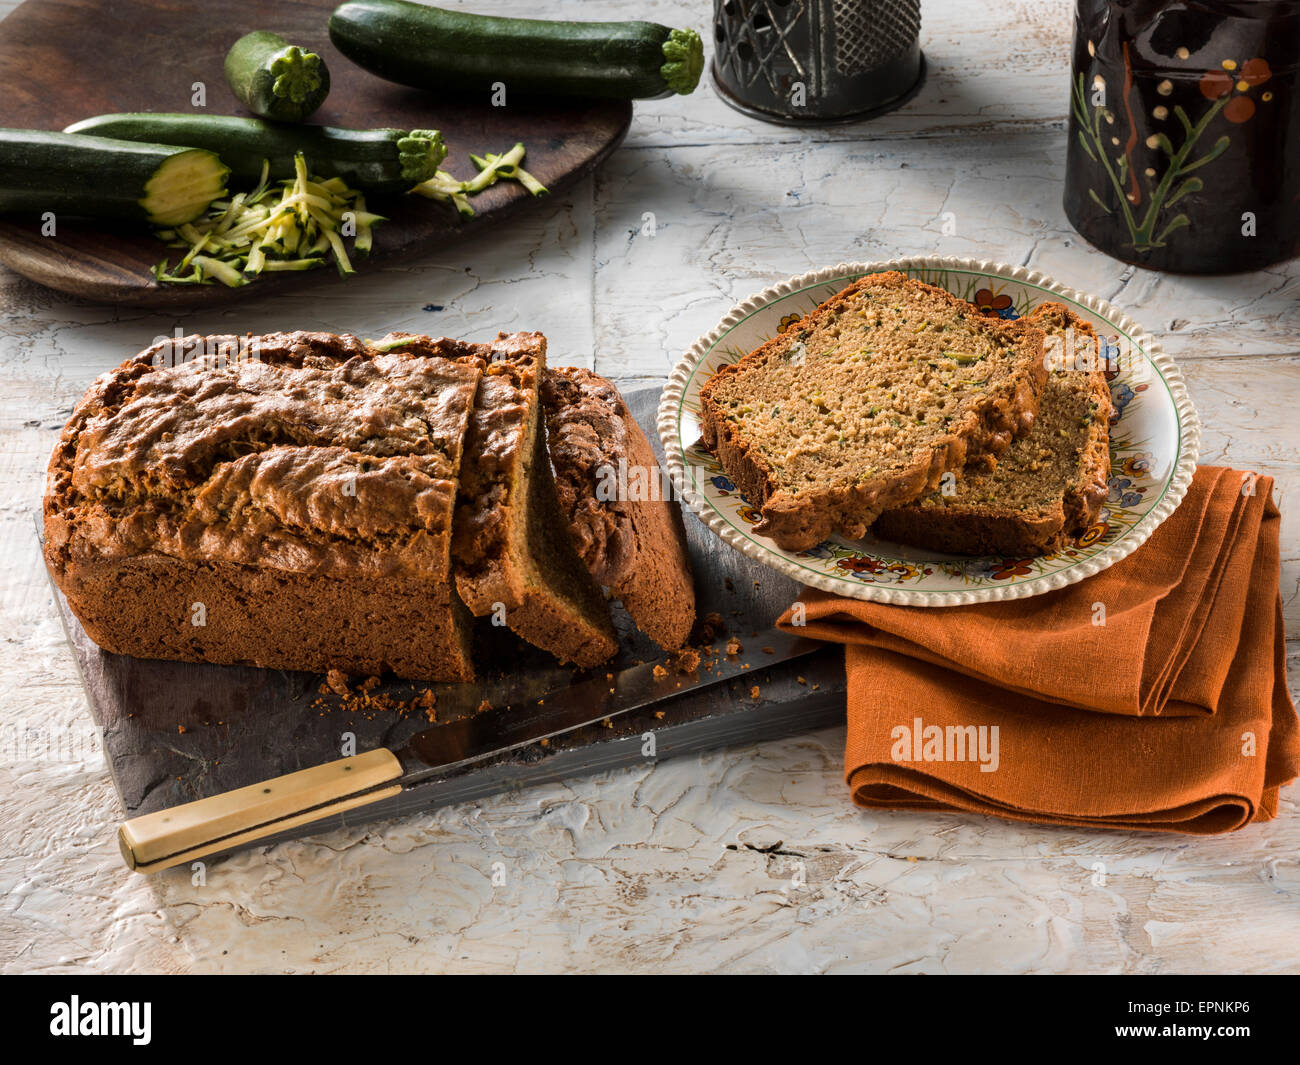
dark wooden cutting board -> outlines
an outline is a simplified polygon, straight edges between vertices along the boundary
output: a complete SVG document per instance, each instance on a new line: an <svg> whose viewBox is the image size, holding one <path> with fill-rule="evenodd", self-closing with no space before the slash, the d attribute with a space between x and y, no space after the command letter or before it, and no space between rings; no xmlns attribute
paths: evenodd
<svg viewBox="0 0 1300 1065"><path fill-rule="evenodd" d="M622 101L528 100L507 96L507 107L492 107L490 99L437 96L386 83L351 63L330 45L326 22L338 0L107 0L28 0L0 23L0 127L59 130L84 117L120 111L243 113L224 81L223 60L232 42L253 29L270 29L322 54L331 72L332 91L312 122L349 127L440 128L450 151L443 168L464 179L475 172L468 153L503 152L522 140L526 147L525 167L556 194L593 169L622 141L631 119L631 104ZM249 288L158 285L149 271L169 250L141 227L59 218L56 237L41 236L39 221L0 217L0 262L26 277L63 292L105 302L159 307L190 306L294 286L340 282L332 268L262 276ZM535 201L518 183L505 181L473 198L476 217L462 221L450 206L413 196L368 197L368 206L390 219L376 228L372 255L355 263L360 274L473 234ZM191 106L195 82L205 85L206 109Z"/></svg>
<svg viewBox="0 0 1300 1065"><path fill-rule="evenodd" d="M56 597L97 723L103 728L105 754L127 818L170 807L340 758L349 733L358 753L380 747L396 748L429 722L419 713L347 712L335 697L320 695L321 675L252 668L144 660L104 652L91 642L56 591ZM789 664L765 665L761 642L750 635L768 628L799 593L799 584L731 550L690 513L685 516L700 616L717 611L753 668L742 681L724 682L612 720L612 727L593 726L409 788L394 798L295 829L274 840L306 836L341 825L399 816L435 806L473 801L498 792L645 763L642 735L654 732L656 759L782 736L844 722L845 680L842 649L831 646ZM495 706L534 702L567 685L577 675L498 630L481 629L475 660L488 679L477 685L436 685L440 722L473 711L484 698ZM622 652L610 669L665 657L621 618ZM663 459L653 427L660 389L643 387L624 396ZM395 681L376 690L409 700L413 685Z"/></svg>

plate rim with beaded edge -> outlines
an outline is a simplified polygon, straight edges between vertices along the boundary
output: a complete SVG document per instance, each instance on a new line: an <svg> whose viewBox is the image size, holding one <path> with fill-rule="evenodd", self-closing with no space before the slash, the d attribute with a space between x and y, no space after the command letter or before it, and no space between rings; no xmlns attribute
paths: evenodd
<svg viewBox="0 0 1300 1065"><path fill-rule="evenodd" d="M707 527L732 547L805 585L846 597L910 606L953 606L1024 598L1056 590L1091 577L1133 553L1180 504L1191 481L1199 452L1200 424L1179 368L1158 342L1131 317L1100 298L1069 287L1040 272L1023 267L970 258L921 256L866 263L843 263L788 278L735 305L712 330L697 339L675 365L662 394L656 422L674 488ZM806 313L862 275L894 269L980 304L983 313L1015 318L1047 300L1060 300L1091 324L1120 352L1119 371L1110 381L1112 400L1121 415L1111 426L1111 473L1099 520L1075 543L1057 554L1033 559L957 556L875 540L870 533L860 542L834 536L807 552L787 552L751 530L759 518L699 443L698 396L701 385L723 364L734 361L780 330L782 318Z"/></svg>

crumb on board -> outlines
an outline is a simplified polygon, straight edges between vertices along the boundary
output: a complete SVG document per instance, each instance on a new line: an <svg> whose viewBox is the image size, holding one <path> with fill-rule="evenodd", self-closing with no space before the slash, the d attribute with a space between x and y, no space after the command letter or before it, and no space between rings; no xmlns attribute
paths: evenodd
<svg viewBox="0 0 1300 1065"><path fill-rule="evenodd" d="M678 652L674 661L674 666L679 673L693 673L700 667L701 655L698 650L689 647Z"/></svg>
<svg viewBox="0 0 1300 1065"><path fill-rule="evenodd" d="M658 720L663 720L665 716L665 711L660 710L654 712L654 717Z"/></svg>
<svg viewBox="0 0 1300 1065"><path fill-rule="evenodd" d="M751 699L758 700L761 696L759 685L753 685L750 690L750 695Z"/></svg>
<svg viewBox="0 0 1300 1065"><path fill-rule="evenodd" d="M761 648L762 653L766 654L771 655L775 654L774 648L769 646L765 646Z"/></svg>
<svg viewBox="0 0 1300 1065"><path fill-rule="evenodd" d="M807 683L805 676L799 675L796 679L800 685L806 685Z"/></svg>
<svg viewBox="0 0 1300 1065"><path fill-rule="evenodd" d="M492 708L491 702L485 698L480 703L477 708L477 712L483 712Z"/></svg>
<svg viewBox="0 0 1300 1065"><path fill-rule="evenodd" d="M332 693L342 696L350 695L350 691L347 681L347 675L340 670L336 669L330 669L326 675L326 684Z"/></svg>
<svg viewBox="0 0 1300 1065"><path fill-rule="evenodd" d="M739 640L733 637L729 639L726 645L726 654L729 656L735 656L740 654L743 650L743 646Z"/></svg>
<svg viewBox="0 0 1300 1065"><path fill-rule="evenodd" d="M186 726L178 724L177 729L179 734L185 734L187 731Z"/></svg>
<svg viewBox="0 0 1300 1065"><path fill-rule="evenodd" d="M668 669L661 664L657 664L653 669L653 676L657 679L662 679L668 676Z"/></svg>

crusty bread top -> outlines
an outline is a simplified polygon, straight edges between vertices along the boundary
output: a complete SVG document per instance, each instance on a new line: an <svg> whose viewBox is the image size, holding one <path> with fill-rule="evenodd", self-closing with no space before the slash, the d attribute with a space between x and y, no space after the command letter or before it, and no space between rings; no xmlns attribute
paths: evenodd
<svg viewBox="0 0 1300 1065"><path fill-rule="evenodd" d="M510 564L516 542L524 533L527 505L527 475L535 438L540 377L545 367L546 339L541 333L500 334L486 353L466 436L467 457L462 466L453 547L462 595L478 613L476 600L502 599L514 606L525 594L520 569ZM469 594L469 583L481 576L490 587L476 596Z"/></svg>
<svg viewBox="0 0 1300 1065"><path fill-rule="evenodd" d="M614 383L584 368L549 368L543 379L542 393L547 423L547 446L555 474L558 499L576 549L596 581L613 589L639 628L665 649L677 649L687 641L696 615L693 576L678 504L665 492L666 483L653 450Z"/></svg>
<svg viewBox="0 0 1300 1065"><path fill-rule="evenodd" d="M297 332L253 337L190 337L161 341L97 380L74 411L51 460L45 504L48 554L55 566L72 554L90 560L156 554L192 561L224 561L300 573L351 575L401 574L446 578L451 520L465 429L480 369L462 359L470 347L454 341L432 341L427 356L372 347L355 337Z"/></svg>
<svg viewBox="0 0 1300 1065"><path fill-rule="evenodd" d="M560 507L568 517L576 550L596 580L609 587L617 586L635 562L637 548L631 503L625 493L602 491L609 470L616 471L619 459L630 462L627 420L631 417L614 385L592 372L575 368L552 368L543 379L542 393L547 422L547 446L555 474Z"/></svg>

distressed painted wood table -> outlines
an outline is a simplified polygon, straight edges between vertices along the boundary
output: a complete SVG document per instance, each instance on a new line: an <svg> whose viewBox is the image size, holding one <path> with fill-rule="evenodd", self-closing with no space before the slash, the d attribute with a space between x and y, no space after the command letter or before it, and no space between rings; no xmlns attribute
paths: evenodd
<svg viewBox="0 0 1300 1065"><path fill-rule="evenodd" d="M737 300L783 276L842 260L926 253L988 257L1036 268L1109 299L1141 321L1181 363L1205 425L1202 460L1268 471L1277 478L1283 514L1283 593L1288 631L1300 636L1300 262L1232 278L1174 278L1125 267L1081 244L1062 214L1070 2L1011 0L992 13L982 0L926 0L923 35L930 80L907 109L860 127L810 132L759 124L729 111L707 86L690 98L639 104L629 140L595 178L481 239L371 277L268 298L181 317L77 302L0 272L0 739L0 968L10 971L782 971L994 972L1300 970L1300 792L1284 791L1281 817L1228 838L1202 840L1021 826L977 818L854 810L841 777L841 728L569 782L250 852L212 866L203 885L181 871L145 879L124 873L112 835L120 812L106 771L86 733L91 721L40 563L33 525L49 450L87 382L158 334L308 328L378 335L392 328L483 338L502 328L543 328L560 360L639 382L661 378L683 348ZM580 14L707 26L708 0L588 0ZM462 6L491 13L535 11L521 0L472 0Z"/></svg>

